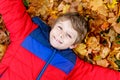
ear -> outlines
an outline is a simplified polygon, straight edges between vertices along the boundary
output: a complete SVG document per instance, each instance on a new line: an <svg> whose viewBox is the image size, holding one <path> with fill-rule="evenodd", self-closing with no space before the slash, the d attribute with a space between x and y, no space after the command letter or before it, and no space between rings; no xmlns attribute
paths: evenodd
<svg viewBox="0 0 120 80"><path fill-rule="evenodd" d="M71 49L78 47L77 46L77 44L74 44L69 47Z"/></svg>

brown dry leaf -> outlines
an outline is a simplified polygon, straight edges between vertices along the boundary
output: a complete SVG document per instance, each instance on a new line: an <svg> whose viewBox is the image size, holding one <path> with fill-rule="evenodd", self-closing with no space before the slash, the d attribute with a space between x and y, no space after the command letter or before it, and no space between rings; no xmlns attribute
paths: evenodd
<svg viewBox="0 0 120 80"><path fill-rule="evenodd" d="M98 51L100 51L100 47L99 40L95 37L89 37L86 43L88 48L93 50L94 51L100 52Z"/></svg>
<svg viewBox="0 0 120 80"><path fill-rule="evenodd" d="M107 59L110 63L112 69L117 70L119 70L119 68L117 64L115 63L116 59L116 55L119 54L120 50L120 47L114 47L114 49L110 52L108 57L107 58Z"/></svg>
<svg viewBox="0 0 120 80"><path fill-rule="evenodd" d="M104 30L108 30L109 28L109 23L108 22L104 22L101 26L101 29Z"/></svg>
<svg viewBox="0 0 120 80"><path fill-rule="evenodd" d="M50 3L49 5L50 1L48 0L29 0L29 4L30 2L29 6L28 11L33 11L31 15L34 16L40 16L40 15L44 16L47 12L48 8L50 8ZM31 7L33 8L30 8ZM32 10L29 10L30 9Z"/></svg>
<svg viewBox="0 0 120 80"><path fill-rule="evenodd" d="M111 43L116 40L116 38L117 34L113 28L110 28L109 33L105 36L109 36L110 38L109 39L110 43Z"/></svg>
<svg viewBox="0 0 120 80"><path fill-rule="evenodd" d="M108 17L113 18L115 16L114 12L109 12L108 15Z"/></svg>
<svg viewBox="0 0 120 80"><path fill-rule="evenodd" d="M9 44L9 38L7 34L4 32L6 31L0 30L0 44Z"/></svg>
<svg viewBox="0 0 120 80"><path fill-rule="evenodd" d="M56 15L53 15L48 18L48 22L47 23L52 27L53 27L52 24L54 24L55 21L57 17Z"/></svg>
<svg viewBox="0 0 120 80"><path fill-rule="evenodd" d="M1 61L7 48L7 45L4 45L0 44L0 61Z"/></svg>
<svg viewBox="0 0 120 80"><path fill-rule="evenodd" d="M35 13L35 7L32 6L31 5L27 11L28 13L33 14Z"/></svg>
<svg viewBox="0 0 120 80"><path fill-rule="evenodd" d="M104 21L101 19L93 19L95 20L92 19L90 20L89 21L90 32L97 33L101 32L101 27L100 27L103 23Z"/></svg>
<svg viewBox="0 0 120 80"><path fill-rule="evenodd" d="M65 5L66 4L62 1L59 5L58 7L58 11L62 11Z"/></svg>
<svg viewBox="0 0 120 80"><path fill-rule="evenodd" d="M67 3L72 3L72 0L62 0L65 1Z"/></svg>
<svg viewBox="0 0 120 80"><path fill-rule="evenodd" d="M98 15L99 14L101 14L107 17L108 15L108 10L106 6L104 5L100 6L97 8Z"/></svg>
<svg viewBox="0 0 120 80"><path fill-rule="evenodd" d="M79 12L83 12L83 8L82 4L79 4L77 7L77 11Z"/></svg>
<svg viewBox="0 0 120 80"><path fill-rule="evenodd" d="M120 53L119 51L116 55L116 59L119 60L120 60Z"/></svg>
<svg viewBox="0 0 120 80"><path fill-rule="evenodd" d="M51 10L54 6L54 0L50 0L49 3L49 7Z"/></svg>
<svg viewBox="0 0 120 80"><path fill-rule="evenodd" d="M105 47L101 47L101 49L100 54L101 58L105 58L109 55L110 49L111 48Z"/></svg>
<svg viewBox="0 0 120 80"><path fill-rule="evenodd" d="M117 17L115 15L114 17L108 18L107 22L108 21L111 25L114 25L115 21L116 23Z"/></svg>
<svg viewBox="0 0 120 80"><path fill-rule="evenodd" d="M96 64L104 67L108 67L110 63L105 59L100 59L102 60L98 60L97 59Z"/></svg>
<svg viewBox="0 0 120 80"><path fill-rule="evenodd" d="M93 11L99 10L97 9L101 6L103 6L103 0L91 0L90 2L90 6Z"/></svg>
<svg viewBox="0 0 120 80"><path fill-rule="evenodd" d="M113 26L114 30L119 34L120 34L120 23L115 23Z"/></svg>
<svg viewBox="0 0 120 80"><path fill-rule="evenodd" d="M82 11L82 7L83 9L81 2L81 0L75 0L75 1L71 3L70 8L70 12L75 12L80 11L78 12Z"/></svg>

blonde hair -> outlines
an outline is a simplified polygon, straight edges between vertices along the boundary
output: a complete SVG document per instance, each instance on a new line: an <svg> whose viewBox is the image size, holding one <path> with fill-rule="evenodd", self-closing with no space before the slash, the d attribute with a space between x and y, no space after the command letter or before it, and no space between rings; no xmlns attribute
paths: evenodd
<svg viewBox="0 0 120 80"><path fill-rule="evenodd" d="M81 43L85 37L87 33L88 29L87 22L83 16L76 12L73 12L69 13L63 14L58 17L53 25L53 26L58 22L62 20L62 21L69 20L70 20L72 25L74 29L75 30L76 30L78 34L78 38L76 40L74 44Z"/></svg>

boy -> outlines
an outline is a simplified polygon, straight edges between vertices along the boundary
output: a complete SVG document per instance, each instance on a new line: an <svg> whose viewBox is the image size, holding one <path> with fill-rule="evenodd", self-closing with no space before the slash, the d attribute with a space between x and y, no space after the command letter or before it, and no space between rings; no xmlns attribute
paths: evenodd
<svg viewBox="0 0 120 80"><path fill-rule="evenodd" d="M80 15L80 19L76 18L79 16L76 13L66 14L58 18L58 19L51 30L50 32L50 27L49 27L38 18L37 17L33 18L33 23L31 20L28 14L26 13L25 8L23 5L22 0L0 0L0 14L2 14L2 16L6 25L6 26L10 33L10 38L11 42L0 64L0 79L3 80L119 80L120 74L120 73L115 71L104 68L98 66L94 66L85 62L81 60L75 55L71 49L74 48L79 41L82 41L87 31L85 24L86 24L84 18L83 19ZM82 32L78 33L78 27L80 31Z"/></svg>

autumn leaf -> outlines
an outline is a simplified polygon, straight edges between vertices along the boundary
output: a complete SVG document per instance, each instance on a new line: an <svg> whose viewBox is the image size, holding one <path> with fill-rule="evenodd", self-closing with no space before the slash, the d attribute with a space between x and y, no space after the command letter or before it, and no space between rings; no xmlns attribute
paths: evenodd
<svg viewBox="0 0 120 80"><path fill-rule="evenodd" d="M105 30L109 29L109 23L108 22L104 22L101 27L103 29L101 30Z"/></svg>
<svg viewBox="0 0 120 80"><path fill-rule="evenodd" d="M58 11L62 11L65 5L66 4L62 1L59 5L58 7Z"/></svg>
<svg viewBox="0 0 120 80"><path fill-rule="evenodd" d="M107 2L108 7L110 8L114 8L117 4L118 3L117 0L110 0L108 4Z"/></svg>
<svg viewBox="0 0 120 80"><path fill-rule="evenodd" d="M103 5L98 7L97 10L98 13L104 15L104 16L108 16L108 11L107 7L103 4Z"/></svg>
<svg viewBox="0 0 120 80"><path fill-rule="evenodd" d="M74 50L78 53L84 56L88 55L87 54L86 45L82 43L80 44L77 45L77 46Z"/></svg>
<svg viewBox="0 0 120 80"><path fill-rule="evenodd" d="M0 44L0 61L1 61L7 48L7 45L4 45Z"/></svg>
<svg viewBox="0 0 120 80"><path fill-rule="evenodd" d="M119 34L120 34L120 23L115 23L113 26L114 30Z"/></svg>
<svg viewBox="0 0 120 80"><path fill-rule="evenodd" d="M110 51L110 48L106 47L103 47L102 45L100 53L101 58L106 58L108 55Z"/></svg>
<svg viewBox="0 0 120 80"><path fill-rule="evenodd" d="M63 7L63 11L61 12L65 13L69 11L70 7L70 6L71 5L67 4Z"/></svg>
<svg viewBox="0 0 120 80"><path fill-rule="evenodd" d="M103 0L91 0L90 3L91 9L94 11L96 11L99 7L103 5Z"/></svg>
<svg viewBox="0 0 120 80"><path fill-rule="evenodd" d="M71 3L73 1L71 0L62 0L65 1L67 3Z"/></svg>
<svg viewBox="0 0 120 80"><path fill-rule="evenodd" d="M120 15L118 19L117 18L117 23L119 23L120 21Z"/></svg>
<svg viewBox="0 0 120 80"><path fill-rule="evenodd" d="M100 59L102 60L98 60L97 59L96 64L104 67L108 67L110 63L105 59Z"/></svg>

